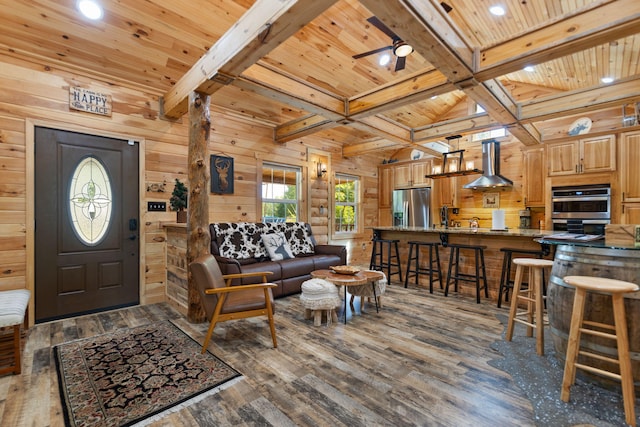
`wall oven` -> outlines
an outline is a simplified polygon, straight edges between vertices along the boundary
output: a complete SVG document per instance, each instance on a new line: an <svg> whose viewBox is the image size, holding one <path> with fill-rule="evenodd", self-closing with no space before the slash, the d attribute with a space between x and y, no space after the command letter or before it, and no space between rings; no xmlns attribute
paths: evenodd
<svg viewBox="0 0 640 427"><path fill-rule="evenodd" d="M611 191L609 183L599 185L592 185L557 187L552 187L552 221L554 231L562 231L580 234L604 234L604 227L611 222Z"/></svg>

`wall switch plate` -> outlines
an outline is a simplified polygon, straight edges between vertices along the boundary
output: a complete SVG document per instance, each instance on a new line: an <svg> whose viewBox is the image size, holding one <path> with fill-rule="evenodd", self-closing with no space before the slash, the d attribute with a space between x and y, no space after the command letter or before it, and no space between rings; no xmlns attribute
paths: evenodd
<svg viewBox="0 0 640 427"><path fill-rule="evenodd" d="M148 212L162 212L166 211L166 202L153 202L149 201L148 204Z"/></svg>

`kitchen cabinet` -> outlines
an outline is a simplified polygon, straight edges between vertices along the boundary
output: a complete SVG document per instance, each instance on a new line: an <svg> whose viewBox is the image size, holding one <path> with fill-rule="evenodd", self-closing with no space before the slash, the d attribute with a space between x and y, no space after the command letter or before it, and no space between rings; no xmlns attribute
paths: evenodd
<svg viewBox="0 0 640 427"><path fill-rule="evenodd" d="M551 143L547 144L547 153L548 175L553 176L570 175L588 173L614 171L616 168L616 158L615 135L607 135L603 136L595 137L557 143Z"/></svg>
<svg viewBox="0 0 640 427"><path fill-rule="evenodd" d="M390 166L387 165L379 167L378 202L378 224L382 226L388 226L392 225L391 209L392 195L392 191L394 187L394 168Z"/></svg>
<svg viewBox="0 0 640 427"><path fill-rule="evenodd" d="M525 207L544 207L546 199L545 194L544 147L538 147L523 151L523 164L524 168L523 191Z"/></svg>
<svg viewBox="0 0 640 427"><path fill-rule="evenodd" d="M622 134L620 144L620 158L621 162L620 173L621 195L622 201L621 222L627 224L640 224L640 169L638 165L640 164L640 131L635 131Z"/></svg>
<svg viewBox="0 0 640 427"><path fill-rule="evenodd" d="M432 164L432 160L427 160L416 161L409 163L399 164L393 167L394 173L394 188L397 189L410 188L425 187L431 185L431 181L429 178L425 178L426 175L431 173Z"/></svg>
<svg viewBox="0 0 640 427"><path fill-rule="evenodd" d="M431 196L432 200L431 204L434 209L438 209L442 206L446 205L450 207L457 207L457 177L449 177L447 178L432 179L432 189Z"/></svg>

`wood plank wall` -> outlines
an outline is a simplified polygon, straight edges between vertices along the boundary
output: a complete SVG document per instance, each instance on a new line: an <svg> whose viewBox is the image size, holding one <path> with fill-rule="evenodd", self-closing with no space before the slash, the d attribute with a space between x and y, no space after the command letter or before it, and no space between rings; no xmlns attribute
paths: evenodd
<svg viewBox="0 0 640 427"><path fill-rule="evenodd" d="M46 125L57 128L139 140L144 148L141 190L141 296L142 303L153 303L165 300L167 242L163 223L175 222L175 212L146 212L147 201L168 201L176 178L187 183L186 153L188 141L188 126L184 121L172 122L159 118L159 95L133 85L128 87L40 63L28 62L3 53L0 58L0 208L0 290L23 288L33 289L33 267L26 260L33 259L33 248L28 246L28 206L34 203L27 198L28 182L32 182L34 170L28 155L33 149L28 129L34 125ZM369 155L348 159L341 157L341 143L315 137L307 137L279 145L272 142L273 128L213 107L210 153L231 156L235 161L235 191L233 195L211 195L210 200L210 221L255 221L260 219L259 194L259 170L264 160L299 166L304 170L304 193L301 220L311 222L320 243L328 242L348 245L350 262L368 264L371 232L366 229L349 239L339 239L328 233L330 221L328 208L320 215L316 205L309 207L306 181L315 176L314 163L308 159L308 149L320 150L328 155L330 167L325 182L337 172L355 174L363 179L363 225L377 225L377 165L381 160ZM113 96L113 117L105 117L79 112L70 112L68 106L69 86L78 86ZM314 204L331 207L327 183L324 191L313 195Z"/></svg>

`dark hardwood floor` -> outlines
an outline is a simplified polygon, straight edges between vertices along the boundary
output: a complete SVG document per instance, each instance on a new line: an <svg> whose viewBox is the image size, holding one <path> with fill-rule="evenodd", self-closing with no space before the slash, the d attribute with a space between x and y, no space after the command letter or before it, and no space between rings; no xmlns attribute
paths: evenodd
<svg viewBox="0 0 640 427"><path fill-rule="evenodd" d="M152 424L159 426L291 426L295 425L336 426L420 425L425 426L477 426L534 425L532 407L508 374L489 366L487 362L500 356L489 344L500 339L504 328L495 313L507 314L506 308L498 309L489 300L477 305L474 298L455 295L444 298L440 292L431 295L423 289L405 289L395 285L388 287L379 313L368 303L364 314L349 317L346 326L341 322L314 327L312 320L306 320L297 295L276 301L276 323L279 347L273 350L267 321L259 318L222 323L216 328L210 350L244 375L243 379L222 391ZM52 347L59 343L169 318L198 341L202 342L207 324L192 324L165 303L125 309L37 325L30 329L23 358L23 375L0 377L0 426L64 426Z"/></svg>

